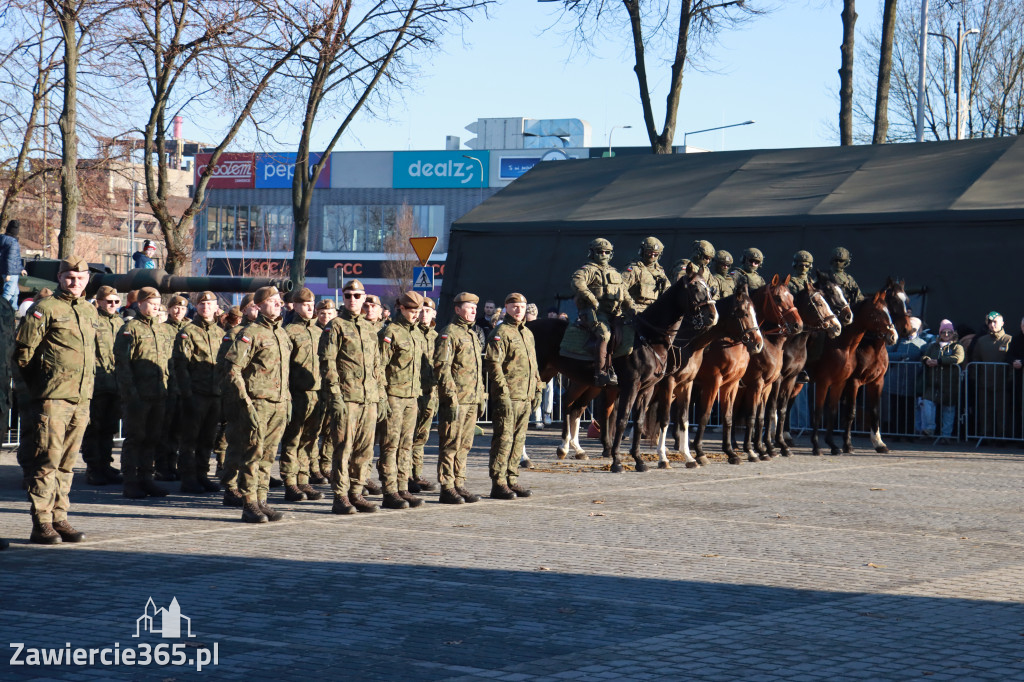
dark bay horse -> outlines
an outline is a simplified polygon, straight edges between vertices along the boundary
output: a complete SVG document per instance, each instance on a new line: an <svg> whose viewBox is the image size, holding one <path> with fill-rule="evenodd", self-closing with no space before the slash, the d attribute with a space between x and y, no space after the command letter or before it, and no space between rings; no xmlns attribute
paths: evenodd
<svg viewBox="0 0 1024 682"><path fill-rule="evenodd" d="M752 354L741 380L737 396L737 412L745 421L745 433L743 447L749 461L770 460L773 455L762 443L762 434L767 432L765 426L769 394L781 372L783 360L783 347L787 339L801 332L803 328L803 321L788 286L790 279L789 275L782 281L776 273L768 285L753 292L751 296L757 313L761 320L761 330L766 340L760 353Z"/></svg>
<svg viewBox="0 0 1024 682"><path fill-rule="evenodd" d="M638 472L648 470L639 452L642 429L640 425L646 415L654 388L665 376L668 370L670 351L682 323L697 332L714 327L718 321L717 309L706 282L688 267L687 273L645 310L635 317L636 338L633 352L625 356L621 371L617 365L616 372L619 378L619 390L613 434L610 420L602 433L603 438L611 437L612 472L623 472L619 450L627 424L636 406L636 420L630 452Z"/></svg>
<svg viewBox="0 0 1024 682"><path fill-rule="evenodd" d="M807 365L815 385L814 408L812 412L812 431L811 438L814 456L821 456L818 431L824 413L826 440L833 455L839 455L840 449L834 444L833 433L835 417L846 383L855 371L857 362L857 349L866 334L871 333L882 337L887 344L895 343L897 335L886 304L886 294L883 289L854 306L854 320L836 339L827 341L820 357Z"/></svg>
<svg viewBox="0 0 1024 682"><path fill-rule="evenodd" d="M719 324L724 325L725 336L707 346L695 380L700 392L698 402L699 423L694 445L698 463L705 464L709 462L703 450L703 438L715 400L719 400L722 423L722 448L729 458L730 463L737 464L741 461L732 447L732 429L733 407L739 382L743 375L749 362L750 354L760 352L764 345L764 339L759 329L755 309L745 284L734 295L718 300L722 318Z"/></svg>

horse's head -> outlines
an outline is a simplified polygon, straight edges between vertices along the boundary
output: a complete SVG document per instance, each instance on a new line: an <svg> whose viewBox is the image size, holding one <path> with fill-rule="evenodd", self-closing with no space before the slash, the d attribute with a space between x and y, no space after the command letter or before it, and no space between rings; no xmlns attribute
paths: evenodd
<svg viewBox="0 0 1024 682"><path fill-rule="evenodd" d="M740 340L752 353L760 353L764 346L764 340L759 327L754 304L751 298L746 284L744 284L735 292L731 315L732 321L738 328Z"/></svg>
<svg viewBox="0 0 1024 682"><path fill-rule="evenodd" d="M884 289L887 307L900 337L908 337L913 333L912 314L909 298L905 290L905 284L903 280L895 280L890 275Z"/></svg>
<svg viewBox="0 0 1024 682"><path fill-rule="evenodd" d="M689 302L689 309L693 312L692 327L698 331L702 331L711 328L718 323L719 317L716 305L707 282L694 269L691 273L688 267L688 273L686 277L687 285L686 289Z"/></svg>
<svg viewBox="0 0 1024 682"><path fill-rule="evenodd" d="M835 313L843 326L848 326L852 323L854 318L852 309L840 285L832 279L831 273L819 270L817 273L817 287L824 295L831 308Z"/></svg>
<svg viewBox="0 0 1024 682"><path fill-rule="evenodd" d="M803 322L796 306L794 298L788 287L791 278L788 274L784 280L780 280L779 274L775 274L767 288L765 304L765 321L770 321L780 328L784 328L788 335L799 334L803 329Z"/></svg>
<svg viewBox="0 0 1024 682"><path fill-rule="evenodd" d="M898 339L897 329L893 323L886 301L887 295L885 290L881 290L873 295L871 299L866 300L858 313L858 318L868 333L872 333L884 339L885 345L894 345Z"/></svg>
<svg viewBox="0 0 1024 682"><path fill-rule="evenodd" d="M832 310L823 294L815 288L811 281L807 280L797 302L801 307L803 317L814 321L815 328L823 329L830 338L836 338L841 334L842 325Z"/></svg>

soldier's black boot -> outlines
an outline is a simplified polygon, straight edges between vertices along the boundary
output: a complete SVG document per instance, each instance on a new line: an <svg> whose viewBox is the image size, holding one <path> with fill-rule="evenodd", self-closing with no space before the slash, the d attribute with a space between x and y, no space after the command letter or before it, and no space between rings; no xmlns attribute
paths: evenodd
<svg viewBox="0 0 1024 682"><path fill-rule="evenodd" d="M293 484L289 484L285 486L284 497L285 501L290 502L294 502L305 501L307 498L306 493Z"/></svg>
<svg viewBox="0 0 1024 682"><path fill-rule="evenodd" d="M276 511L268 505L265 500L258 500L258 507L260 510L267 518L270 522L278 521L284 518L283 512Z"/></svg>
<svg viewBox="0 0 1024 682"><path fill-rule="evenodd" d="M237 489L226 488L224 492L223 505L229 507L242 508L244 505L244 498Z"/></svg>
<svg viewBox="0 0 1024 682"><path fill-rule="evenodd" d="M357 513L356 507L351 504L347 495L336 495L333 501L331 513L337 515L351 515Z"/></svg>
<svg viewBox="0 0 1024 682"><path fill-rule="evenodd" d="M317 501L324 498L324 494L321 492L316 490L308 483L304 483L297 486L306 495L306 499L312 501Z"/></svg>
<svg viewBox="0 0 1024 682"><path fill-rule="evenodd" d="M196 494L206 494L207 490L204 486L202 486L198 480L193 477L183 477L180 486L181 493Z"/></svg>
<svg viewBox="0 0 1024 682"><path fill-rule="evenodd" d="M159 497L164 497L168 495L168 491L155 483L152 477L143 477L140 483L141 488L143 489L148 496Z"/></svg>
<svg viewBox="0 0 1024 682"><path fill-rule="evenodd" d="M439 498L440 503L445 504L452 504L454 505L463 504L467 501L453 488L442 488Z"/></svg>
<svg viewBox="0 0 1024 682"><path fill-rule="evenodd" d="M284 483L282 479L271 476L270 478L269 485L270 488L274 488L283 487Z"/></svg>
<svg viewBox="0 0 1024 682"><path fill-rule="evenodd" d="M435 488L435 484L427 480L420 475L415 477L411 480L419 487L421 491L432 492ZM412 490L411 482L410 485L410 492L416 492Z"/></svg>
<svg viewBox="0 0 1024 682"><path fill-rule="evenodd" d="M328 483L329 479L321 475L319 471L316 470L311 472L309 478L309 482L313 484L319 484L317 485Z"/></svg>
<svg viewBox="0 0 1024 682"><path fill-rule="evenodd" d="M421 487L414 478L409 478L407 481L408 485L408 489L410 493L417 494L423 491Z"/></svg>
<svg viewBox="0 0 1024 682"><path fill-rule="evenodd" d="M86 481L88 485L98 486L107 485L111 482L106 474L105 470L98 467L91 466L87 466L86 475Z"/></svg>
<svg viewBox="0 0 1024 682"><path fill-rule="evenodd" d="M492 499L511 500L516 499L517 495L508 487L503 483L497 481L493 481L490 496Z"/></svg>
<svg viewBox="0 0 1024 682"><path fill-rule="evenodd" d="M409 507L409 503L397 493L384 493L382 505L385 509L395 509L393 510L406 509Z"/></svg>
<svg viewBox="0 0 1024 682"><path fill-rule="evenodd" d="M373 495L377 495L382 494L382 488L380 484L371 480L365 482L364 486L367 493Z"/></svg>
<svg viewBox="0 0 1024 682"><path fill-rule="evenodd" d="M139 481L124 481L123 496L129 499L142 499L148 496Z"/></svg>
<svg viewBox="0 0 1024 682"><path fill-rule="evenodd" d="M464 487L460 486L456 486L455 489L460 496L464 499L466 503L473 503L477 502L481 499L479 495L474 494L469 491Z"/></svg>
<svg viewBox="0 0 1024 682"><path fill-rule="evenodd" d="M103 469L103 473L109 483L114 484L121 484L123 481L123 477L120 471L108 463Z"/></svg>
<svg viewBox="0 0 1024 682"><path fill-rule="evenodd" d="M262 511L257 503L242 502L242 521L248 523L267 523L269 519Z"/></svg>
<svg viewBox="0 0 1024 682"><path fill-rule="evenodd" d="M520 485L518 483L514 484L509 484L508 487L517 497L529 497L533 494L531 490Z"/></svg>
<svg viewBox="0 0 1024 682"><path fill-rule="evenodd" d="M219 484L213 481L204 473L198 477L199 484L208 492L219 492L221 489Z"/></svg>
<svg viewBox="0 0 1024 682"><path fill-rule="evenodd" d="M62 538L53 527L51 523L42 523L34 521L32 531L30 537L30 542L37 544L52 545L62 543Z"/></svg>
<svg viewBox="0 0 1024 682"><path fill-rule="evenodd" d="M64 520L52 523L52 527L59 535L63 542L76 543L83 541L85 538L85 534L76 530L66 519Z"/></svg>
<svg viewBox="0 0 1024 682"><path fill-rule="evenodd" d="M363 513L372 513L378 511L378 506L375 504L367 500L361 495L355 495L349 494L348 499L358 512Z"/></svg>
<svg viewBox="0 0 1024 682"><path fill-rule="evenodd" d="M415 508L422 505L423 501L421 498L417 497L407 490L403 490L398 493L401 498L407 502L410 508Z"/></svg>

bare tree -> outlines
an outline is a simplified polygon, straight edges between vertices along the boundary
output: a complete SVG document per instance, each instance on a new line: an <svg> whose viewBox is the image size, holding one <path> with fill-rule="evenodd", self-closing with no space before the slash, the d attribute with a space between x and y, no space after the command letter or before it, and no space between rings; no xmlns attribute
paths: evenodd
<svg viewBox="0 0 1024 682"><path fill-rule="evenodd" d="M843 0L843 9L841 14L843 30L843 37L841 47L841 63L839 71L840 81L840 105L839 118L840 144L844 146L853 145L853 117L855 24L858 16L855 10L855 0Z"/></svg>
<svg viewBox="0 0 1024 682"><path fill-rule="evenodd" d="M388 284L385 296L392 301L409 289L413 278L413 269L418 262L410 247L409 238L416 236L416 224L412 210L407 204L403 204L398 213L394 228L385 238L383 246L387 257L382 263L382 273Z"/></svg>
<svg viewBox="0 0 1024 682"><path fill-rule="evenodd" d="M883 8L882 31L879 46L879 62L876 89L874 127L872 140L874 144L885 144L888 127L888 106L892 65L892 55L897 13L897 0L885 0ZM852 135L852 101L851 103L851 137Z"/></svg>
<svg viewBox="0 0 1024 682"><path fill-rule="evenodd" d="M676 125L685 66L706 57L708 48L716 43L723 30L733 27L754 15L765 13L745 0L681 0L678 4L673 0L616 0L537 0L541 2L560 2L564 15L574 18L576 39L585 46L609 37L618 39L627 29L631 37L637 79L645 126L653 154L671 154ZM651 52L656 54L663 49L671 54L671 72L662 129L657 128L649 78L648 59ZM613 10L613 4L620 7L620 11Z"/></svg>
<svg viewBox="0 0 1024 682"><path fill-rule="evenodd" d="M487 7L494 0L374 0L358 10L353 0L318 0L308 4L309 13L304 17L295 17L295 30L312 38L285 71L284 92L305 102L292 189L294 225L292 277L296 287L302 286L305 278L311 203L315 186L334 148L355 117L364 109L373 114L375 101L383 110L391 93L405 86L414 77L411 55L433 47L448 27L463 20L474 10ZM321 125L319 119L326 102L337 125L321 157L310 165L310 139Z"/></svg>

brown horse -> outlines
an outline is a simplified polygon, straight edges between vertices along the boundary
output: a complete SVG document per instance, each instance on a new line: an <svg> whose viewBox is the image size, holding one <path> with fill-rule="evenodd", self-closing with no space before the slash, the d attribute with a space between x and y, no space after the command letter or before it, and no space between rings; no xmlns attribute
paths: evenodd
<svg viewBox="0 0 1024 682"><path fill-rule="evenodd" d="M809 281L794 299L802 317L808 323L803 333L788 337L783 348L783 361L780 376L773 386L768 403L769 431L765 446L770 454L773 450L773 444L778 447L782 456L787 457L791 456L792 439L789 433L790 406L802 386L797 384L798 375L804 370L808 357L808 342L816 332L823 334L828 338L838 338L844 326L852 322L853 314L840 286L833 281L820 281L818 288Z"/></svg>
<svg viewBox="0 0 1024 682"><path fill-rule="evenodd" d="M768 461L774 455L762 445L762 433L768 431L765 427L767 402L772 388L781 373L783 361L783 347L787 339L801 332L803 328L803 321L788 286L790 279L789 275L782 281L777 273L768 285L754 291L751 296L756 310L762 320L761 329L766 341L760 353L752 354L741 380L737 396L738 414L744 418L746 427L743 448L749 462Z"/></svg>
<svg viewBox="0 0 1024 682"><path fill-rule="evenodd" d="M884 289L854 306L854 320L837 339L827 341L820 358L807 364L814 381L815 390L811 440L814 455L821 456L821 450L818 437L818 430L824 412L826 439L833 455L841 454L833 439L833 431L836 412L846 384L855 371L857 362L857 348L866 334L871 333L882 336L887 344L895 343L897 335L886 305L886 294Z"/></svg>
<svg viewBox="0 0 1024 682"><path fill-rule="evenodd" d="M889 363L886 345L891 345L895 340L889 341L880 335L869 333L864 336L857 349L855 368L844 389L843 403L846 407L843 453L853 453L852 432L856 416L856 397L861 387L864 386L866 401L865 406L868 416L870 437L876 452L885 453L889 451L880 434L880 406L882 391ZM887 309L899 336L906 337L912 333L911 317L912 313L903 280L895 281L890 276L884 289Z"/></svg>
<svg viewBox="0 0 1024 682"><path fill-rule="evenodd" d="M698 402L699 420L694 446L699 464L708 463L703 447L703 438L716 397L719 401L722 423L722 447L732 465L741 463L732 446L732 413L739 382L747 368L751 354L760 352L764 345L764 340L757 323L756 313L746 285L742 285L734 295L718 300L718 306L722 311L723 323L727 327L725 337L708 345L695 379L700 391Z"/></svg>

